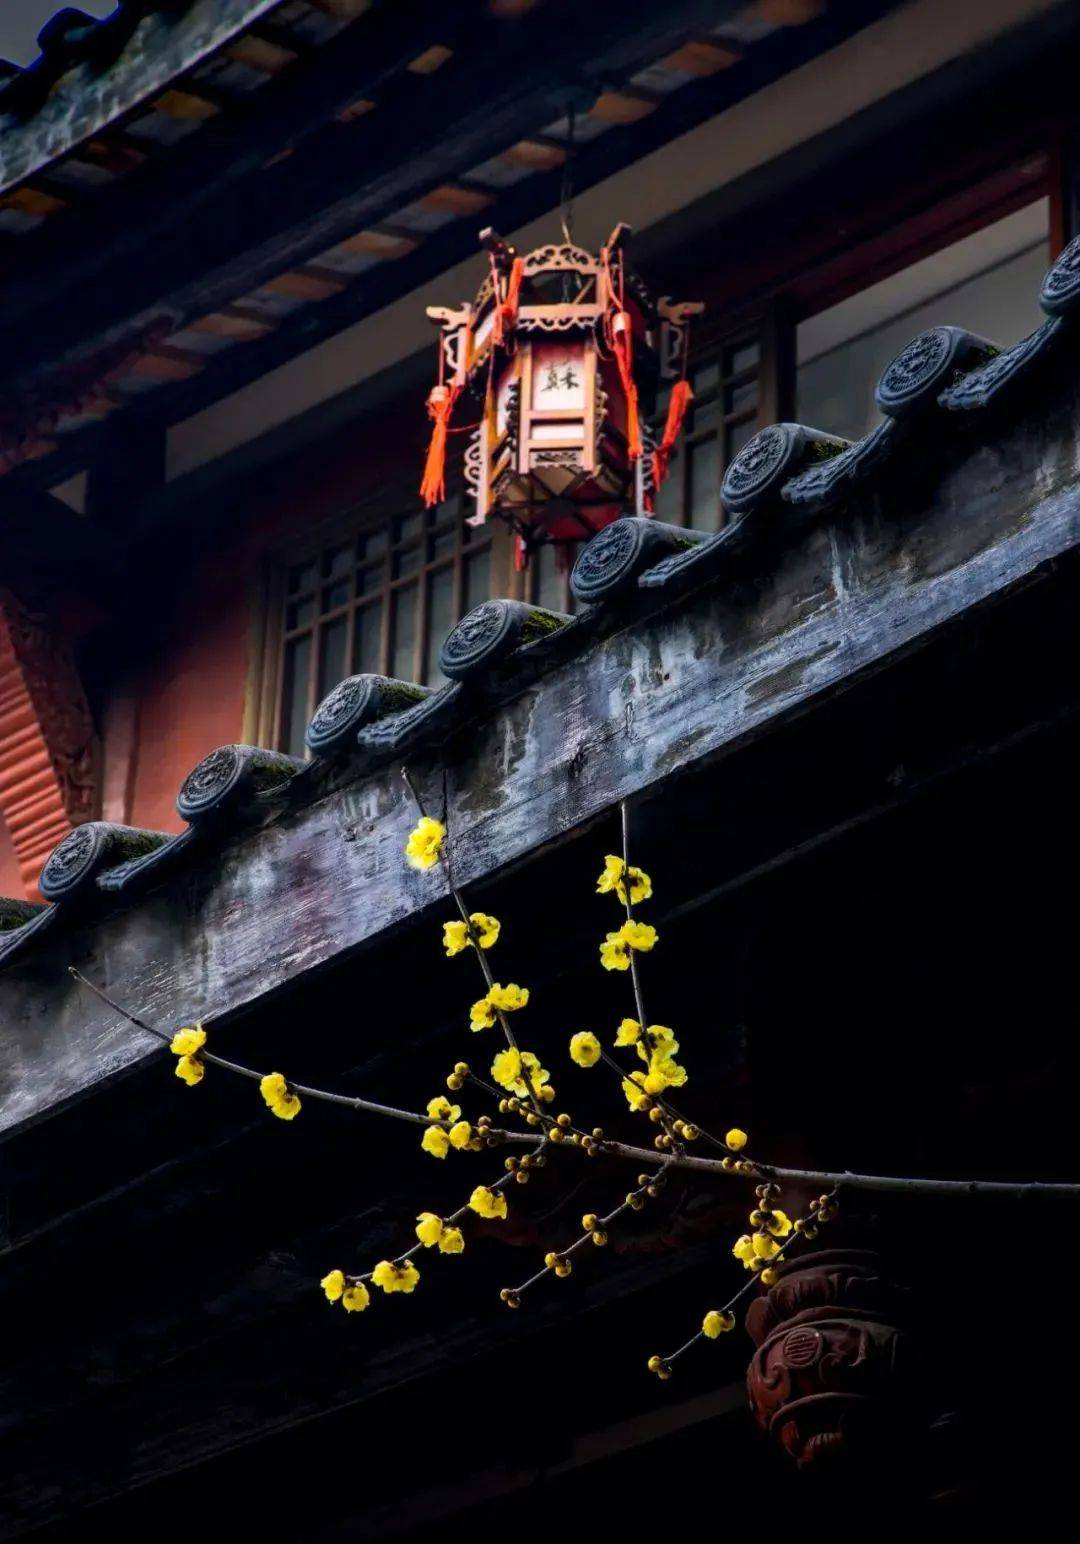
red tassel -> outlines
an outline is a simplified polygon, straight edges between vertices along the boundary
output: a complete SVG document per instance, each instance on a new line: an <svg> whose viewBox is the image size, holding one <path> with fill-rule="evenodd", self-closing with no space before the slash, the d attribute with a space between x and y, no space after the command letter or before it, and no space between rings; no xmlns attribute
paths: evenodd
<svg viewBox="0 0 1080 1544"><path fill-rule="evenodd" d="M445 500L445 473L446 445L450 419L454 406L462 388L455 384L448 385L438 384L432 388L427 400L427 409L432 422L432 430L422 479L419 491L426 507L431 507Z"/></svg>
<svg viewBox="0 0 1080 1544"><path fill-rule="evenodd" d="M497 302L493 332L493 346L503 345L516 323L523 272L524 260L520 257L516 257L512 260L506 294L501 303ZM498 277L496 272L495 279L495 293L498 297Z"/></svg>
<svg viewBox="0 0 1080 1544"><path fill-rule="evenodd" d="M633 374L633 340L631 319L625 309L614 313L611 324L611 343L625 397L627 418L626 429L629 460L636 461L642 453L637 389Z"/></svg>
<svg viewBox="0 0 1080 1544"><path fill-rule="evenodd" d="M653 459L654 481L656 489L660 488L667 477L671 454L682 427L689 406L693 399L693 393L688 380L680 379L673 387L670 398L662 438L654 453Z"/></svg>

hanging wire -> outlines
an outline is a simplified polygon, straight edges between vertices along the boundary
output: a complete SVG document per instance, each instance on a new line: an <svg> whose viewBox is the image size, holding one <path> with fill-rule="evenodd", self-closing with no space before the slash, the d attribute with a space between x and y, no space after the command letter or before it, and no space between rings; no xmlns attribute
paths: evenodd
<svg viewBox="0 0 1080 1544"><path fill-rule="evenodd" d="M560 199L561 203L560 217L564 242L568 245L573 244L573 218L575 135L576 125L576 106L570 101L567 113L567 125L566 156L564 160ZM561 283L563 303L572 301L573 278L570 273L564 272Z"/></svg>
<svg viewBox="0 0 1080 1544"><path fill-rule="evenodd" d="M567 118L568 128L566 144L566 157L564 162L561 191L561 225L565 243L569 245L573 243L573 201L574 191L573 176L574 170L576 119L576 107L572 102L568 108Z"/></svg>

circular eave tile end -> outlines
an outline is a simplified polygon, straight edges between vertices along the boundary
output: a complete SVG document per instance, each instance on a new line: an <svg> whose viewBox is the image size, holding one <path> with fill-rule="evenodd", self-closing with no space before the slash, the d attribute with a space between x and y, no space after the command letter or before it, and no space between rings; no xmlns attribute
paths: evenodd
<svg viewBox="0 0 1080 1544"><path fill-rule="evenodd" d="M767 497L776 493L789 474L798 455L802 439L799 425L779 423L766 427L753 436L727 468L721 487L721 495L724 506L732 515L745 513Z"/></svg>
<svg viewBox="0 0 1080 1544"><path fill-rule="evenodd" d="M603 529L587 543L578 556L571 574L570 587L575 598L584 603L593 603L606 599L631 586L636 576L638 561L650 522L643 517L627 516L617 519Z"/></svg>
<svg viewBox="0 0 1080 1544"><path fill-rule="evenodd" d="M521 633L522 622L517 603L504 600L493 600L484 603L468 613L447 636L440 649L439 662L443 673L450 679L462 679L492 666L512 652Z"/></svg>
<svg viewBox="0 0 1080 1544"><path fill-rule="evenodd" d="M1065 317L1080 308L1080 235L1065 247L1045 276L1040 293L1040 304L1044 312L1051 317Z"/></svg>
<svg viewBox="0 0 1080 1544"><path fill-rule="evenodd" d="M228 745L214 750L192 770L182 784L176 803L177 811L183 819L192 821L219 807L235 787L243 770L244 760L240 746Z"/></svg>
<svg viewBox="0 0 1080 1544"><path fill-rule="evenodd" d="M375 690L375 678L369 675L355 675L342 680L319 704L306 730L305 743L315 754L326 755L353 744L356 733L368 719Z"/></svg>
<svg viewBox="0 0 1080 1544"><path fill-rule="evenodd" d="M875 399L880 410L888 416L897 417L936 400L938 392L950 374L960 341L964 336L959 329L940 326L922 332L909 342L887 365L880 378L875 391Z"/></svg>
<svg viewBox="0 0 1080 1544"><path fill-rule="evenodd" d="M39 881L39 889L44 899L55 902L67 897L92 876L100 861L107 838L107 827L101 822L89 822L74 829L57 845L44 865Z"/></svg>

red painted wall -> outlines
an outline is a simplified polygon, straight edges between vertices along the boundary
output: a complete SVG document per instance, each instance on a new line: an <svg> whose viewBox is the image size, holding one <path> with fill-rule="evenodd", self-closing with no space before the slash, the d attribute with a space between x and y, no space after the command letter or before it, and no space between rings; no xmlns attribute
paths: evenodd
<svg viewBox="0 0 1080 1544"><path fill-rule="evenodd" d="M422 400L411 392L404 400L389 405L269 471L230 508L228 529L201 534L192 541L183 525L165 531L145 560L145 587L154 597L150 612L109 619L108 671L96 694L103 763L102 818L172 833L184 828L175 810L176 794L186 774L215 747L242 739L253 642L253 608L266 558L323 521L343 514L385 484L397 485L421 466L425 433ZM8 833L0 822L0 895L25 895Z"/></svg>
<svg viewBox="0 0 1080 1544"><path fill-rule="evenodd" d="M241 739L249 657L251 568L236 555L215 574L207 565L194 573L188 599L169 617L153 655L139 667L131 683L135 700L133 756L129 746L105 744L106 769L111 771L110 756L132 764L127 768L130 803L125 817L128 824L173 832L184 828L173 807L183 777L214 747Z"/></svg>
<svg viewBox="0 0 1080 1544"><path fill-rule="evenodd" d="M24 893L15 852L8 832L2 817L0 817L0 896L23 898Z"/></svg>

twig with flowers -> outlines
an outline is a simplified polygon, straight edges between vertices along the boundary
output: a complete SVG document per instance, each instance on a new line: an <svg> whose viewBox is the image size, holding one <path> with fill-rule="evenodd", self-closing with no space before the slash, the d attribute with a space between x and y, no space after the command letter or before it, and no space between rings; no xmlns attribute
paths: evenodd
<svg viewBox="0 0 1080 1544"><path fill-rule="evenodd" d="M73 977L134 1026L167 1043L176 1057L175 1073L187 1086L198 1086L208 1065L257 1081L266 1105L277 1118L292 1122L308 1098L424 1127L420 1147L440 1161L452 1153L516 1146L528 1151L505 1157L501 1177L473 1188L467 1201L446 1217L425 1209L416 1218L416 1242L394 1257L355 1274L332 1268L320 1283L328 1300L356 1313L370 1306L369 1283L387 1293L411 1294L421 1279L415 1260L425 1249L456 1257L467 1248L463 1224L472 1216L495 1222L508 1217L508 1188L523 1183L560 1147L627 1161L640 1169L635 1186L607 1212L585 1212L580 1233L567 1247L545 1253L543 1265L518 1286L501 1289L502 1302L517 1309L525 1292L547 1278L567 1279L579 1252L608 1242L611 1225L660 1196L673 1170L757 1181L749 1229L731 1247L748 1276L720 1308L707 1311L698 1330L672 1354L651 1356L647 1366L661 1378L670 1378L674 1363L700 1341L715 1339L735 1326L735 1305L758 1283L768 1288L776 1281L778 1267L800 1241L809 1241L837 1215L840 1191L870 1191L961 1197L1042 1196L1057 1199L1080 1199L1080 1184L920 1178L792 1169L749 1157L746 1132L732 1126L721 1139L683 1115L670 1103L669 1090L685 1087L688 1077L673 1030L647 1019L639 955L650 954L660 938L655 927L637 917L634 909L653 896L651 876L631 863L628 807L621 804L622 854L607 856L596 890L621 902L626 918L600 945L600 964L609 972L628 973L636 1016L622 1018L609 1051L592 1031L579 1031L570 1038L569 1055L579 1067L603 1066L617 1078L629 1109L659 1127L649 1148L612 1139L598 1126L586 1131L567 1112L551 1113L555 1090L538 1054L520 1047L510 1017L529 1005L529 988L496 982L487 957L503 931L498 918L470 909L454 879L447 825L426 813L406 768L402 772L420 816L404 848L409 866L424 872L441 864L458 917L442 924L442 944L449 959L470 951L479 963L486 991L469 1009L472 1032L500 1026L505 1044L491 1060L490 1082L459 1060L445 1081L451 1096L468 1086L494 1102L503 1125L486 1112L470 1121L446 1094L431 1098L422 1112L296 1083L278 1071L263 1073L210 1051L203 1021L170 1033L145 1022L72 967ZM805 1214L792 1220L779 1205L784 1184L821 1188ZM699 1139L724 1153L717 1159L689 1151ZM631 1051L642 1065L629 1070L611 1051Z"/></svg>

